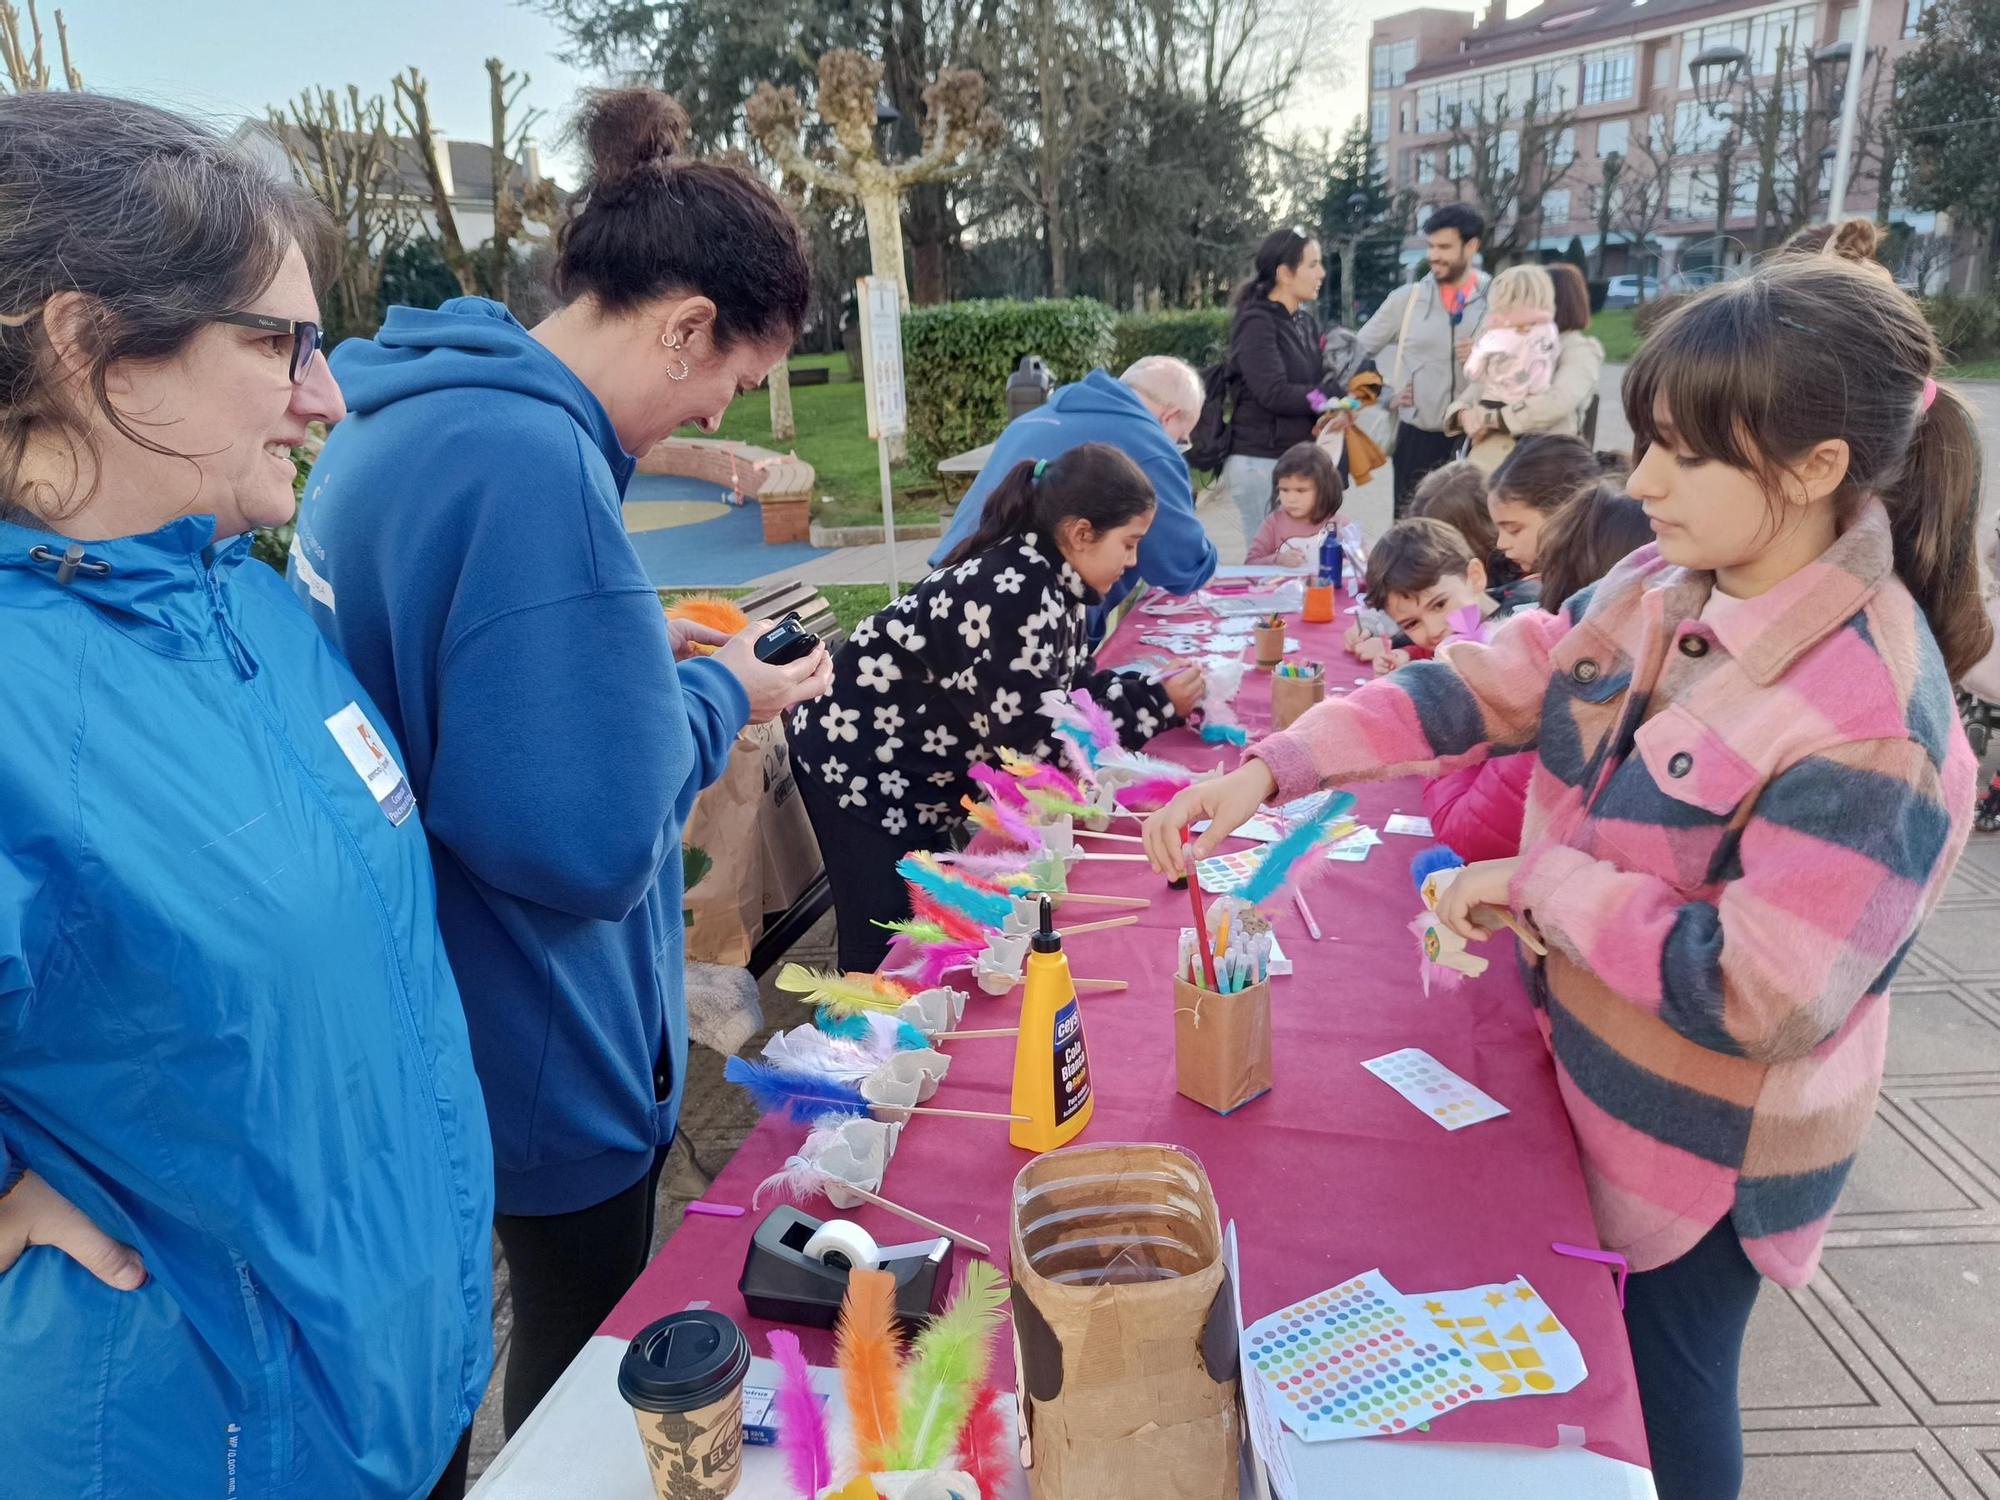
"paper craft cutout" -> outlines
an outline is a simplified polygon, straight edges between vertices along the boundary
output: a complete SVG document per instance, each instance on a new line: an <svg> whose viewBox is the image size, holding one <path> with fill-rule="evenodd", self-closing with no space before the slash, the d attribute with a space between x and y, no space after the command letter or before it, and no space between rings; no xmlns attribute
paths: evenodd
<svg viewBox="0 0 2000 1500"><path fill-rule="evenodd" d="M1467 1353L1439 1331L1427 1328L1377 1269L1260 1320L1245 1331L1248 1359L1278 1404L1284 1423L1308 1443L1404 1432L1487 1393L1488 1379Z"/></svg>
<svg viewBox="0 0 2000 1500"><path fill-rule="evenodd" d="M1442 1065L1420 1048L1408 1048L1362 1062L1362 1066L1386 1083L1417 1108L1451 1132L1510 1112L1507 1108Z"/></svg>
<svg viewBox="0 0 2000 1500"><path fill-rule="evenodd" d="M1423 1294L1411 1298L1432 1324L1466 1352L1492 1379L1492 1387L1477 1400L1495 1400L1517 1395L1556 1394L1573 1389L1588 1373L1579 1345L1524 1277L1515 1277L1511 1282Z"/></svg>
<svg viewBox="0 0 2000 1500"><path fill-rule="evenodd" d="M1382 843L1381 836L1372 828L1363 826L1341 837L1329 846L1326 857L1330 860L1346 862L1365 862L1370 850Z"/></svg>
<svg viewBox="0 0 2000 1500"><path fill-rule="evenodd" d="M1389 834L1430 838L1434 837L1432 826L1428 818L1422 815L1394 813L1385 821L1384 831Z"/></svg>

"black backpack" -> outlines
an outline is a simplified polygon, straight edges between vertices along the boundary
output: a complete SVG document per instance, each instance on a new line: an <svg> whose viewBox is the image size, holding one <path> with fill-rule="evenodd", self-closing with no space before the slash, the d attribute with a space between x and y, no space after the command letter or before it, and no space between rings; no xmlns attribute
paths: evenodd
<svg viewBox="0 0 2000 1500"><path fill-rule="evenodd" d="M1202 374L1204 401L1199 418L1191 432L1186 457L1191 469L1211 473L1220 472L1230 454L1234 439L1230 412L1233 380L1229 362L1226 358L1209 366Z"/></svg>

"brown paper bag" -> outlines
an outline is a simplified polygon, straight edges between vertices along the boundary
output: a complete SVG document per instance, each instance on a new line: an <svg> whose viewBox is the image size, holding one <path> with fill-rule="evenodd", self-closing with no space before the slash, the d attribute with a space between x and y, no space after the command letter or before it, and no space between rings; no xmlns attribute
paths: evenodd
<svg viewBox="0 0 2000 1500"><path fill-rule="evenodd" d="M735 966L745 964L762 931L765 913L785 910L820 872L820 852L791 774L787 741L781 721L775 720L740 731L723 775L699 794L682 834L684 843L703 849L713 863L708 873L684 898L689 913L685 956L696 961Z"/></svg>
<svg viewBox="0 0 2000 1500"><path fill-rule="evenodd" d="M1271 670L1283 659L1286 627L1282 621L1274 625L1256 625L1253 630L1254 653L1255 665L1261 670Z"/></svg>
<svg viewBox="0 0 2000 1500"><path fill-rule="evenodd" d="M1273 1079L1269 980L1265 980L1233 994L1218 994L1179 979L1175 981L1176 1080L1178 1093L1224 1115L1270 1090Z"/></svg>
<svg viewBox="0 0 2000 1500"><path fill-rule="evenodd" d="M1164 1144L1069 1147L1036 1157L1016 1179L1011 1230L1013 1299L1025 1455L1033 1500L1134 1496L1150 1500L1234 1500L1238 1493L1238 1377L1233 1295L1222 1259L1219 1217L1207 1176L1193 1154Z"/></svg>
<svg viewBox="0 0 2000 1500"><path fill-rule="evenodd" d="M1272 685L1272 712L1274 729L1281 731L1287 728L1306 711L1323 700L1325 693L1324 673L1307 677L1274 677Z"/></svg>

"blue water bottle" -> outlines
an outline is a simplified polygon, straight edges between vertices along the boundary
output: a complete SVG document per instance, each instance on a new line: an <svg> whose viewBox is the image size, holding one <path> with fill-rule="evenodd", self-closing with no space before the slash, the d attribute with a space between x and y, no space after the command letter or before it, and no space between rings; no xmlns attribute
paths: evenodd
<svg viewBox="0 0 2000 1500"><path fill-rule="evenodd" d="M1318 573L1318 583L1331 585L1337 589L1341 585L1344 561L1344 549L1336 534L1330 530L1324 534L1319 552Z"/></svg>

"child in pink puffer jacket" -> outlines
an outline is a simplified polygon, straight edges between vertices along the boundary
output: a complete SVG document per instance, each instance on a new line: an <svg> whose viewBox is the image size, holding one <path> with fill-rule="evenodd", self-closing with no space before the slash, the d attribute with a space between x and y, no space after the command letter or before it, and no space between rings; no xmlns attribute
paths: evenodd
<svg viewBox="0 0 2000 1500"><path fill-rule="evenodd" d="M1559 337L1555 324L1555 291L1551 275L1540 266L1524 265L1509 268L1494 279L1489 293L1485 325L1464 368L1468 377L1482 385L1481 405L1500 410L1547 390L1560 355Z"/></svg>

